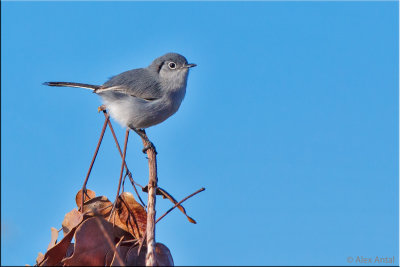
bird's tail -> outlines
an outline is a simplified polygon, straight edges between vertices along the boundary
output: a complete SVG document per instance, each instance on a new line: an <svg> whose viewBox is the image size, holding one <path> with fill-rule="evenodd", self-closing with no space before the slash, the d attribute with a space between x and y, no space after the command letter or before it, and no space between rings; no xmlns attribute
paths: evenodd
<svg viewBox="0 0 400 267"><path fill-rule="evenodd" d="M59 87L72 87L83 88L96 91L98 89L102 87L98 85L85 84L83 83L68 82L44 82L43 85Z"/></svg>

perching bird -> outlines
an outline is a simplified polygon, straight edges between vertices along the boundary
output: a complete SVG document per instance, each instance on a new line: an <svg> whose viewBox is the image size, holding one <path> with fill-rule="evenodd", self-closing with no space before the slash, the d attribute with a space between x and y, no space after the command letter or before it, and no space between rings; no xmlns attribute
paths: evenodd
<svg viewBox="0 0 400 267"><path fill-rule="evenodd" d="M114 119L122 125L134 130L145 128L158 124L162 122L172 115L178 110L185 95L189 68L197 66L194 64L189 64L184 56L176 53L168 53L155 59L148 67L130 70L122 73L111 78L101 86L71 82L47 82L43 84L50 86L69 87L78 87L92 90L102 98L106 108Z"/></svg>

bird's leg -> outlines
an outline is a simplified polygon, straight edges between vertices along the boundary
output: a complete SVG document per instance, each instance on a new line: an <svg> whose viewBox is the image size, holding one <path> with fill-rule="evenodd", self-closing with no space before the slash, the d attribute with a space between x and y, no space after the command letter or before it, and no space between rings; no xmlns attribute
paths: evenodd
<svg viewBox="0 0 400 267"><path fill-rule="evenodd" d="M93 165L98 153L99 148L101 144L107 125L109 121L109 116L107 115L103 126L99 140L94 154L88 171L83 185L82 188L82 194L81 207L81 211L83 211L83 208L84 198L86 194L86 187Z"/></svg>
<svg viewBox="0 0 400 267"><path fill-rule="evenodd" d="M137 183L133 180L132 173L130 172L126 163L126 161L124 161L124 165L126 169L127 174L134 189L140 201L144 207L146 207L145 203L144 203L139 194L136 188L135 184L143 188L142 186ZM118 141L112 125L110 119L108 122L108 125L110 129L112 134L118 150L122 159L123 155L123 154ZM103 105L99 107L100 112L101 111L103 111L105 117L110 116L106 113L108 112L104 109L100 109L105 105Z"/></svg>
<svg viewBox="0 0 400 267"><path fill-rule="evenodd" d="M109 218L109 221L111 218L116 205L119 195L121 185L125 163L126 153L128 140L129 132L129 130L131 129L127 128L125 138L123 155L122 156L122 162L120 175L118 187L116 198L113 205Z"/></svg>
<svg viewBox="0 0 400 267"><path fill-rule="evenodd" d="M154 149L155 153L157 154L157 153L156 149L154 145L149 139L146 134L145 130L144 129L140 129L132 128L145 142L146 144L142 151L144 153L146 153L147 150L151 148Z"/></svg>

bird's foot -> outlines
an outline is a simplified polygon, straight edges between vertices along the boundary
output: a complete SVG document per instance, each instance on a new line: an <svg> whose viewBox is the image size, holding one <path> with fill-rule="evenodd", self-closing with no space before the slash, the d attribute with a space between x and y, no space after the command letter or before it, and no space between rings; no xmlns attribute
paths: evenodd
<svg viewBox="0 0 400 267"><path fill-rule="evenodd" d="M147 145L143 148L142 152L145 153L146 153L148 149L153 149L156 155L157 154L158 154L154 145L151 141L147 141Z"/></svg>
<svg viewBox="0 0 400 267"><path fill-rule="evenodd" d="M106 106L104 105L102 105L98 107L98 112L100 112L106 110Z"/></svg>
<svg viewBox="0 0 400 267"><path fill-rule="evenodd" d="M153 151L154 151L156 155L157 153L156 149L154 145L149 139L146 134L145 130L143 129L131 127L129 127L133 130L141 137L145 145L145 146L142 150L143 153L146 153L148 149L153 149Z"/></svg>

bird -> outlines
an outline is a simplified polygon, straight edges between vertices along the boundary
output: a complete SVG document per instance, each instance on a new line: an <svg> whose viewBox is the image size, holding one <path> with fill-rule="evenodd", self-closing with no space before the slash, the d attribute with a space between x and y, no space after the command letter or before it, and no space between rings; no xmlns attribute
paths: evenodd
<svg viewBox="0 0 400 267"><path fill-rule="evenodd" d="M184 98L186 91L189 69L198 65L193 63L189 63L185 57L177 53L167 53L152 61L150 65L144 68L140 68L129 70L112 77L102 85L96 85L73 82L45 82L43 85L61 87L76 87L88 89L100 96L104 104L105 109L109 111L111 117L117 121L122 126L133 130L148 141L150 145L154 147L145 134L144 129L159 124L177 112Z"/></svg>
<svg viewBox="0 0 400 267"><path fill-rule="evenodd" d="M184 98L186 91L189 69L196 66L197 64L189 63L185 57L177 53L168 53L156 58L148 67L129 70L112 77L102 85L96 85L73 82L45 82L43 85L61 87L76 87L89 89L101 97L104 104L98 110L108 110L111 116L120 124L126 128L125 139L123 153L121 151L117 140L115 139L122 158L122 163L117 194L116 198L111 211L109 220L116 206L122 180L124 165L128 174L129 172L125 162L127 144L130 129L134 130L138 135L142 137L144 145L143 153L150 149L154 152L148 152L149 160L150 165L150 157L154 157L154 163L157 152L154 145L148 138L144 129L159 124L177 112ZM86 185L104 133L107 123L109 123L109 118L107 114L105 123L94 155L82 188L81 208L84 202L84 192L86 192ZM149 183L149 196L151 188L156 187L157 183L156 174L150 178L153 183Z"/></svg>

